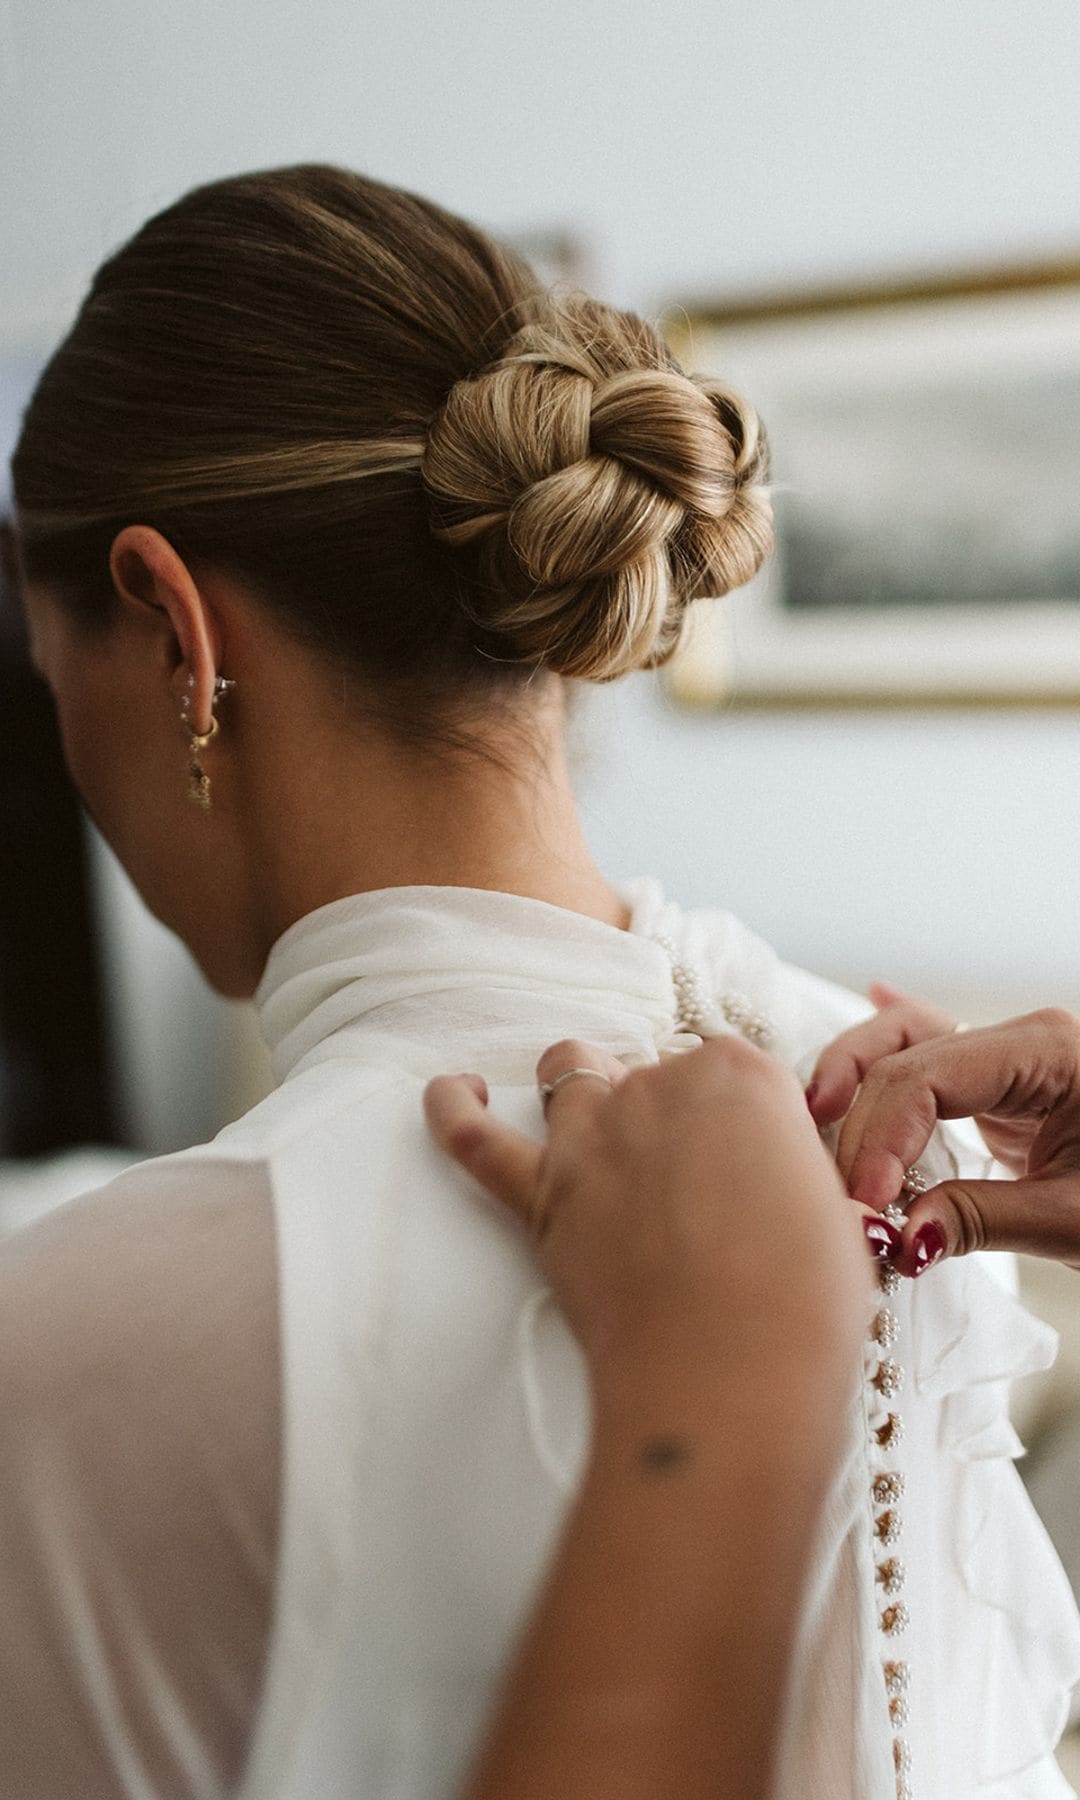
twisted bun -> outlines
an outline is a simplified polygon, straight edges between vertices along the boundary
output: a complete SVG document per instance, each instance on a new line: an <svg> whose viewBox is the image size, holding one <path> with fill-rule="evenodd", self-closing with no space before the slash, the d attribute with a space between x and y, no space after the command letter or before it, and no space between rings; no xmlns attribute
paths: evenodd
<svg viewBox="0 0 1080 1800"><path fill-rule="evenodd" d="M677 646L692 599L725 593L752 578L773 546L764 433L752 409L716 383L684 376L656 331L635 317L581 298L546 306L542 316L518 330L498 360L478 374L456 383L429 430L421 465L435 537L472 560L466 602L475 621L506 645L508 655L570 676L603 681L666 661Z"/></svg>

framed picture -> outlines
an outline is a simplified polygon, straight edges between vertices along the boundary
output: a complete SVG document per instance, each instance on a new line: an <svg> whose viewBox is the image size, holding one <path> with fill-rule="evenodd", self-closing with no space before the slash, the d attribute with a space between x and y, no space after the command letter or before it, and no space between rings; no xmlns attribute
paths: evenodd
<svg viewBox="0 0 1080 1800"><path fill-rule="evenodd" d="M719 377L752 400L765 421L772 446L777 538L776 558L751 585L722 601L703 603L669 677L674 697L694 706L1073 705L1080 701L1080 266L1080 262L854 290L787 295L722 307L686 307L668 316L668 336L685 368Z"/></svg>

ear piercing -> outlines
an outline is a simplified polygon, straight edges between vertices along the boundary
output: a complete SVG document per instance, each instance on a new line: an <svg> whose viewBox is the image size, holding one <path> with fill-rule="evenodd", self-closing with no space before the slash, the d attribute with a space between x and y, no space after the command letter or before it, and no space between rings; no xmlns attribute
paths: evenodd
<svg viewBox="0 0 1080 1800"><path fill-rule="evenodd" d="M211 704L212 709L215 709L220 699L236 686L236 681L219 676L215 678ZM193 696L192 691L195 686L195 673L190 673L187 679L186 689L181 699L181 712L185 717L189 714Z"/></svg>
<svg viewBox="0 0 1080 1800"><path fill-rule="evenodd" d="M201 754L219 730L217 719L212 717L208 732L200 734L190 730L189 741L188 798L206 811L211 807L211 788L210 779L202 765Z"/></svg>
<svg viewBox="0 0 1080 1800"><path fill-rule="evenodd" d="M190 715L196 676L192 673L188 676L186 689L181 699L181 718L189 737L188 798L206 811L211 807L211 784L202 762L202 752L218 733L219 725L216 715L216 708L221 698L236 686L236 682L219 676L215 679L211 702L211 718L208 730L203 733L196 732L191 725Z"/></svg>

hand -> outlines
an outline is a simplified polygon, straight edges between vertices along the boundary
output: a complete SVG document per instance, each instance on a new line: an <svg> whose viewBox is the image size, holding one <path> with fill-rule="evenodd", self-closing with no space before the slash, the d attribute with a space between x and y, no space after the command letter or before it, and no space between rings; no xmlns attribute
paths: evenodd
<svg viewBox="0 0 1080 1800"><path fill-rule="evenodd" d="M870 1069L885 1057L938 1036L953 1034L958 1029L955 1019L928 1001L905 994L887 983L871 983L867 994L878 1010L874 1016L845 1031L820 1054L806 1091L805 1100L817 1125L822 1129L842 1119L848 1113L859 1087Z"/></svg>
<svg viewBox="0 0 1080 1800"><path fill-rule="evenodd" d="M853 1067L861 1084L842 1128L837 1161L855 1199L879 1211L897 1198L905 1170L920 1157L939 1119L974 1116L991 1152L1021 1178L1014 1181L953 1181L940 1184L912 1205L903 1234L902 1272L916 1276L941 1257L992 1247L1051 1257L1080 1268L1080 1020L1053 1008L985 1029L947 1035L930 1030L933 1009L925 1010L921 1040L915 1013L889 1020L890 1005L877 1018L850 1032L823 1054L819 1067L826 1085L813 1095L814 1118L824 1124L842 1103ZM903 1047L889 1048L886 1039L900 1028Z"/></svg>
<svg viewBox="0 0 1080 1800"><path fill-rule="evenodd" d="M568 1079L549 1098L547 1143L540 1146L492 1117L480 1076L448 1077L429 1084L425 1105L435 1138L525 1225L541 1268L583 1346L593 1383L594 1427L589 1461L560 1546L465 1800L593 1800L597 1797L765 1800L805 1579L825 1493L843 1440L845 1391L854 1385L871 1302L870 1268L859 1226L791 1075L740 1040L724 1039L633 1073L593 1045L563 1042L543 1054L537 1076L549 1084L572 1069L593 1069L607 1079Z"/></svg>
<svg viewBox="0 0 1080 1800"><path fill-rule="evenodd" d="M951 1016L924 999L912 997L883 982L871 983L868 996L879 1009L875 1017L847 1030L822 1052L806 1092L807 1103L818 1126L823 1128L843 1118L850 1108L858 1088L868 1071L885 1057L932 1039L964 1030ZM1035 1124L1032 1120L982 1115L975 1120L992 1156L1013 1174L1024 1175Z"/></svg>
<svg viewBox="0 0 1080 1800"><path fill-rule="evenodd" d="M631 1071L591 1044L561 1043L544 1052L537 1077L549 1083L570 1068L595 1068L608 1080L568 1080L550 1097L547 1145L538 1145L491 1117L484 1082L477 1076L441 1078L426 1090L427 1117L437 1141L522 1221L530 1232L537 1258L601 1386L609 1374L667 1358L763 1386L797 1370L849 1367L865 1327L870 1288L868 1260L854 1219L791 1074L740 1040L723 1038L652 1067Z"/></svg>

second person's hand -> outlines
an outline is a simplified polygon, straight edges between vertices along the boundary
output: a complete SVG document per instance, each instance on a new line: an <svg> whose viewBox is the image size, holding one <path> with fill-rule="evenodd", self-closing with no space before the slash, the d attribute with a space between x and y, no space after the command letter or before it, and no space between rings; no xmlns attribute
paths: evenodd
<svg viewBox="0 0 1080 1800"><path fill-rule="evenodd" d="M897 1198L905 1170L919 1158L939 1120L973 1116L992 1154L1019 1178L1012 1180L951 1180L938 1185L913 1203L903 1234L902 1272L915 1276L943 1257L984 1249L1021 1251L1080 1267L1080 1021L1066 1011L1050 1008L990 1027L957 1033L943 1013L899 996L873 1019L846 1034L821 1057L819 1087L810 1094L811 1111L820 1125L837 1116L849 1085L855 1096L843 1124L838 1150L839 1168L855 1200L878 1211Z"/></svg>

